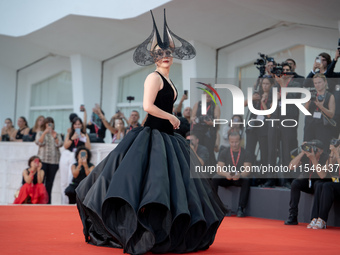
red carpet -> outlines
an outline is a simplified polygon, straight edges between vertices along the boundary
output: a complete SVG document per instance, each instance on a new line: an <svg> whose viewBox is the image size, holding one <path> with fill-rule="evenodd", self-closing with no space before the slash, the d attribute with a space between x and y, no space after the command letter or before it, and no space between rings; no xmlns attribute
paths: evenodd
<svg viewBox="0 0 340 255"><path fill-rule="evenodd" d="M72 255L79 254L85 255L90 254L123 254L122 250L110 248L93 246L85 243L80 219L75 206L59 206L20 205L16 206L0 206L0 254L33 254L37 255L52 254ZM262 219L249 217L244 218L226 217L218 231L214 244L207 250L192 254L204 255L221 254L235 254L240 255L247 254L272 255L287 254L291 255L304 254L312 255L340 254L340 228L330 227L325 230L314 230L306 229L306 224L300 224L296 226L285 226L282 221Z"/></svg>

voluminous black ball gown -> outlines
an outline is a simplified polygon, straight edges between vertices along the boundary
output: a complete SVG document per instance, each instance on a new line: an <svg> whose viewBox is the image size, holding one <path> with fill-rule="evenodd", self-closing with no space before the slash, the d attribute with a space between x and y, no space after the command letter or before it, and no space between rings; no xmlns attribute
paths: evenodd
<svg viewBox="0 0 340 255"><path fill-rule="evenodd" d="M200 178L199 174L194 172L194 166L199 164L197 157L190 153L190 147L183 137L173 133L172 127L169 121L157 118L149 115L144 127L136 128L130 131L118 145L80 184L76 190L77 194L77 205L84 229L85 240L94 245L124 248L124 252L132 254L140 254L150 251L157 253L173 252L178 253L190 252L207 248L213 243L216 232L225 214L223 205L207 179ZM159 91L154 104L168 112L172 111L174 92L170 84L162 77L164 84L163 89Z"/></svg>

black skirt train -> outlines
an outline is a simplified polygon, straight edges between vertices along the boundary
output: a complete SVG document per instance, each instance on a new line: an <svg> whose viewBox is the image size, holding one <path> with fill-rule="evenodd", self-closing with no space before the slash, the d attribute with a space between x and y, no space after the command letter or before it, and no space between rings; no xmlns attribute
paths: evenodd
<svg viewBox="0 0 340 255"><path fill-rule="evenodd" d="M194 173L194 166L199 164L197 157L190 153L190 148L185 139L179 135L170 135L148 127L141 127L132 130L118 145L80 184L77 189L77 205L84 228L85 241L95 245L123 248L125 252L132 254L140 254L150 251L157 253L164 253L168 252L181 253L206 249L213 243L216 232L225 214L225 210L220 200L212 188L208 179L201 179L198 173Z"/></svg>

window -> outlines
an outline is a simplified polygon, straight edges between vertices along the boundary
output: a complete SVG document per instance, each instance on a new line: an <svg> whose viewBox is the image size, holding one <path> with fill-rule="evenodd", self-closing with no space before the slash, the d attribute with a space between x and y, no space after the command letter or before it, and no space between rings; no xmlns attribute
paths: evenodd
<svg viewBox="0 0 340 255"><path fill-rule="evenodd" d="M47 117L49 116L53 118L55 122L55 130L59 133L65 133L70 126L69 119L69 115L73 110L72 87L72 80L71 73L67 71L63 71L47 79L32 85L31 90L30 115L29 122L32 127L35 123L36 118L40 115Z"/></svg>

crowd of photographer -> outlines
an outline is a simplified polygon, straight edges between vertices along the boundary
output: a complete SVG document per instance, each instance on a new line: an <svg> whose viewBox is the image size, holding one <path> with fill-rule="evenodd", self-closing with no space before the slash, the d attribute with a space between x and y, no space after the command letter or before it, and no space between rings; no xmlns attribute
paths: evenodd
<svg viewBox="0 0 340 255"><path fill-rule="evenodd" d="M339 170L340 140L338 139L340 130L340 74L333 71L339 56L338 50L333 61L327 53L320 53L312 66L312 71L305 78L295 72L296 64L293 59L288 59L280 64L262 54L255 64L260 71L260 75L255 85L255 91L251 103L256 110L269 110L275 102L277 109L269 115L258 115L251 113L247 116L236 115L231 118L237 124L226 126L219 130L213 126L213 119L220 119L221 111L220 107L212 102L212 97L206 93L206 115L202 114L202 101L197 101L192 110L188 106L182 111L183 102L189 97L185 92L178 106L174 108L174 114L180 118L181 127L175 131L186 138L203 166L235 167L236 172L219 172L215 175L209 175L216 190L221 186L241 186L241 191L237 216L242 217L246 215L246 208L251 185L266 187L283 186L291 189L289 216L285 224L290 225L298 224L297 220L300 191L315 194L311 220L307 228L325 228L329 210L335 198L340 195ZM75 189L79 182L89 174L94 167L91 163L91 143L104 143L106 129L110 131L112 144L121 141L130 130L140 126L138 111L132 111L128 120L119 110L109 121L105 116L104 111L97 105L92 109L91 118L87 123L87 112L83 104L80 110L84 113L83 120L74 114L70 115L70 126L64 139L55 131L53 118L38 116L34 128L30 129L24 116L18 119L18 131L14 128L11 119L6 119L1 134L1 141L35 141L39 148L38 157L41 162L39 170L44 172L43 176L49 203L51 202L51 191L56 172L60 168L61 176L62 204L75 203ZM285 116L281 111L282 88L309 88L312 98L303 106L312 114L304 119L303 137L304 143L298 146L297 127L300 109L295 105L288 103ZM298 171L271 173L265 176L238 171L255 165L283 165L295 170L302 166L308 169L322 168L322 171L303 171L299 176ZM242 126L243 118L245 122L251 120L256 127L256 121L264 124L256 128ZM25 181L32 171L38 172L37 166L33 167L29 165L29 170L24 170L23 177ZM289 93L283 96L287 99L301 99L301 93ZM331 165L337 165L337 171L330 171ZM59 149L62 145L66 149L60 154ZM277 90L277 96L272 94L273 89ZM251 102L245 101L245 108ZM286 125L279 125L284 120ZM271 122L266 120L280 120Z"/></svg>

